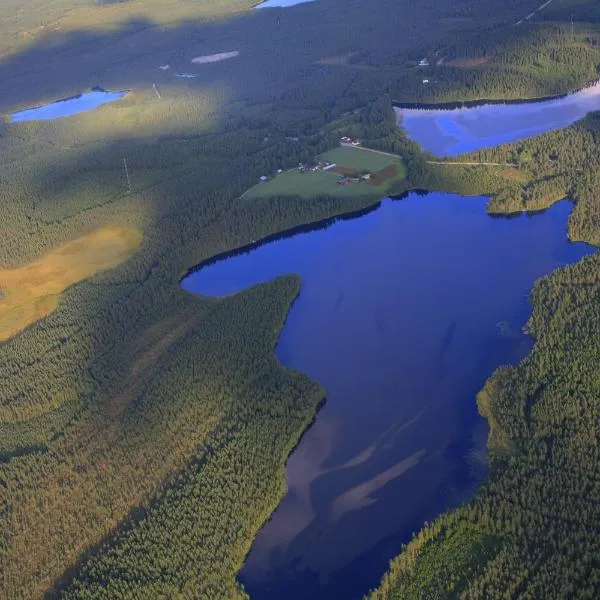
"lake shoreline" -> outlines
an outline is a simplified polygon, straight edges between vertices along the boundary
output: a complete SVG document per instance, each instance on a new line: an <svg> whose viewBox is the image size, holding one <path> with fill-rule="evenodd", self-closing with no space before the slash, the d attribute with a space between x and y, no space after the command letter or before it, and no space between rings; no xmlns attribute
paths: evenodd
<svg viewBox="0 0 600 600"><path fill-rule="evenodd" d="M482 99L458 101L438 102L404 102L392 100L392 107L400 109L409 109L430 111L441 110L458 110L464 108L475 108L483 106L528 104L533 104L563 99L594 87L600 84L600 79L588 82L586 85L564 93L552 95L521 99Z"/></svg>
<svg viewBox="0 0 600 600"><path fill-rule="evenodd" d="M301 233L308 233L319 230L326 229L337 221L342 220L348 220L364 216L378 209L385 197L362 208L342 212L327 218L316 221L298 225L286 230L271 234L242 246L216 254L185 270L178 280L179 286L189 276L214 263L250 252L266 244L285 239ZM402 194L403 197L416 190L408 190Z"/></svg>
<svg viewBox="0 0 600 600"><path fill-rule="evenodd" d="M382 197L376 201L366 205L361 208L344 211L323 219L298 225L264 237L233 249L218 253L184 270L178 280L179 286L189 276L214 263L243 254L247 253L269 243L281 240L302 233L308 233L326 228L341 220L350 220L364 216L378 209L384 200L400 201L406 198L412 193L423 196L440 190L429 190L418 187L405 189ZM478 196L481 194L473 193L472 196Z"/></svg>

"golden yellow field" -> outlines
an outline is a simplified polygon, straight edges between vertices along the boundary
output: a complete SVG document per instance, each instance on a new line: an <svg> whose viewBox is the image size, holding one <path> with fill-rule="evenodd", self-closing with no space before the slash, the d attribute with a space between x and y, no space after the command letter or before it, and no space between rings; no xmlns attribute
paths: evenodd
<svg viewBox="0 0 600 600"><path fill-rule="evenodd" d="M6 341L40 319L49 315L56 309L60 295L68 287L100 271L115 267L128 258L140 245L142 236L137 230L130 228L106 227L97 230L64 245L46 254L33 263L14 269L0 270L0 342Z"/></svg>

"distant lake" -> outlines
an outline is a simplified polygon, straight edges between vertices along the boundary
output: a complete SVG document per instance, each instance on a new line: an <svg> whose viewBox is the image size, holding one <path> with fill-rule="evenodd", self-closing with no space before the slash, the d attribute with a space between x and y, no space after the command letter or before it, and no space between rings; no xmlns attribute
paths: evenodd
<svg viewBox="0 0 600 600"><path fill-rule="evenodd" d="M292 6L299 4L306 3L314 1L315 0L266 0L255 7L256 8L283 7L287 7Z"/></svg>
<svg viewBox="0 0 600 600"><path fill-rule="evenodd" d="M239 577L254 600L357 600L378 583L389 561L425 522L471 498L487 472L486 451L487 425L477 414L475 396L500 364L517 362L532 349L532 341L521 332L531 311L527 298L535 279L593 252L592 246L567 242L566 223L572 205L565 200L544 213L492 219L486 212L486 199L436 193L420 196L414 193L399 201L386 200L375 210L357 218L338 220L326 227L284 238L215 262L186 277L181 284L188 291L213 297L231 294L283 274L298 273L302 279L301 292L288 317L276 350L280 362L307 374L327 389L327 402L287 463L288 493L256 539Z"/></svg>
<svg viewBox="0 0 600 600"><path fill-rule="evenodd" d="M94 109L104 104L116 101L120 99L127 94L127 91L112 92L98 89L93 90L73 97L63 99L37 107L27 109L13 113L11 116L11 122L22 122L40 120L51 120L59 118L71 116L76 114Z"/></svg>
<svg viewBox="0 0 600 600"><path fill-rule="evenodd" d="M445 109L395 108L399 125L405 129L409 138L417 142L426 150L438 156L454 156L462 153L495 146L536 136L557 129L566 127L580 119L590 112L600 110L600 84L564 97L544 101L503 104L487 104L480 106L465 108Z"/></svg>

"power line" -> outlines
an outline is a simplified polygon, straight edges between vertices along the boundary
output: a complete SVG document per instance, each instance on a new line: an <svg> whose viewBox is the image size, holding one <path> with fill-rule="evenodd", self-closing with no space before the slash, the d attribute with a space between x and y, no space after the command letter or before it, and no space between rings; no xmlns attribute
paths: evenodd
<svg viewBox="0 0 600 600"><path fill-rule="evenodd" d="M130 180L127 164L126 159L127 158L123 158L124 167L126 175L128 189L128 193L131 193L132 190Z"/></svg>

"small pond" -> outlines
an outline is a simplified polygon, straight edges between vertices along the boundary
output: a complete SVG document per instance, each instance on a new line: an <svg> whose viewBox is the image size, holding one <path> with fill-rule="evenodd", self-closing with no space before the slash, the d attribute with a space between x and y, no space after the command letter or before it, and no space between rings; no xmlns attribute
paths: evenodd
<svg viewBox="0 0 600 600"><path fill-rule="evenodd" d="M566 127L580 119L590 112L600 110L600 83L583 90L563 97L535 102L521 102L502 104L496 103L470 107L446 109L414 108L396 108L399 125L405 129L409 138L417 142L426 150L438 156L454 156L462 153L495 146L532 137L557 129Z"/></svg>
<svg viewBox="0 0 600 600"><path fill-rule="evenodd" d="M22 122L40 120L51 120L71 116L83 112L92 110L104 104L116 101L127 95L127 91L110 92L95 87L93 90L73 97L63 99L37 107L27 109L13 113L11 116L11 122Z"/></svg>
<svg viewBox="0 0 600 600"><path fill-rule="evenodd" d="M531 311L527 298L535 279L594 251L591 247L567 242L566 225L571 204L565 200L544 213L492 219L486 212L486 199L437 193L411 194L401 200L385 200L378 208L359 217L334 221L330 226L284 238L214 262L183 279L182 286L192 293L214 296L228 295L283 274L296 273L302 277L301 293L290 312L276 350L281 363L307 374L327 389L327 402L287 463L288 492L271 519L259 533L239 578L254 600L357 600L379 581L390 560L424 523L473 496L486 472L486 422L478 416L474 397L497 366L521 360L531 349L532 341L521 331Z"/></svg>

